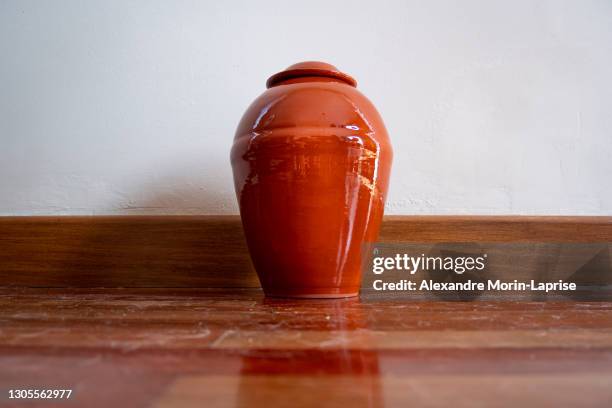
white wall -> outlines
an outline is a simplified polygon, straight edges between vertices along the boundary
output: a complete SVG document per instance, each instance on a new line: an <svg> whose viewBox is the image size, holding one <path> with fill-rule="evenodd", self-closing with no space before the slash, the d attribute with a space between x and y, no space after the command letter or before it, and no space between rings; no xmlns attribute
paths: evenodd
<svg viewBox="0 0 612 408"><path fill-rule="evenodd" d="M311 59L328 61L358 78L360 89L374 101L384 117L394 145L395 157L388 214L612 214L612 1L333 1L329 0L289 1L46 1L0 0L0 214L237 214L228 156L236 124L246 107L263 89L267 76L293 63Z"/></svg>

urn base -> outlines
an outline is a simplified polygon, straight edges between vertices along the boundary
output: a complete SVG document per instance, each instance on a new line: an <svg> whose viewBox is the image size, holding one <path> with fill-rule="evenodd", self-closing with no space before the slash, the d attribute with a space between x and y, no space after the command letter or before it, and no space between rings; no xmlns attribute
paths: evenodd
<svg viewBox="0 0 612 408"><path fill-rule="evenodd" d="M359 290L344 291L339 288L335 288L329 291L319 290L311 290L313 291L305 290L271 289L264 289L264 293L266 297L279 298L290 298L313 299L326 299L347 298L359 296Z"/></svg>

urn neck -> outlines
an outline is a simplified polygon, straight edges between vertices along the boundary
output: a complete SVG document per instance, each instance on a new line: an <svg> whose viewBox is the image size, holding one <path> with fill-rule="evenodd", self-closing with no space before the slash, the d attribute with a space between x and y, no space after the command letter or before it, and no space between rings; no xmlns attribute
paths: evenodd
<svg viewBox="0 0 612 408"><path fill-rule="evenodd" d="M268 88L284 84L302 82L338 82L347 84L356 88L357 81L349 75L340 71L333 65L321 62L303 62L292 65L285 70L275 74L270 77L266 84Z"/></svg>

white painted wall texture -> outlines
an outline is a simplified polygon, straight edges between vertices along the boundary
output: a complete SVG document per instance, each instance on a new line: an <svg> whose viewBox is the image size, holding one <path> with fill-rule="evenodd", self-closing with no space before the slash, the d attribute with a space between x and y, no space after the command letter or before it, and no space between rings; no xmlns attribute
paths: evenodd
<svg viewBox="0 0 612 408"><path fill-rule="evenodd" d="M376 104L386 122L396 152L387 214L612 214L612 1L346 1L312 0L299 2L277 1L44 1L0 0L0 215L60 214L237 214L228 156L236 124L247 106L263 89L267 76L295 62L312 59L329 61L359 79L359 88Z"/></svg>

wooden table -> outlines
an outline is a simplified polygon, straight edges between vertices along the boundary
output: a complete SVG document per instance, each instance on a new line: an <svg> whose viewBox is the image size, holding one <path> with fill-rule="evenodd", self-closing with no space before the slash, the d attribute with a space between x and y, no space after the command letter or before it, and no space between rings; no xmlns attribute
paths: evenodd
<svg viewBox="0 0 612 408"><path fill-rule="evenodd" d="M409 406L612 406L612 302L577 303L475 302L400 302L377 298L302 301L265 299L258 289L17 289L0 289L0 403L6 406L169 407L202 407ZM62 401L30 401L8 400L7 389L49 389L73 389L71 399Z"/></svg>

